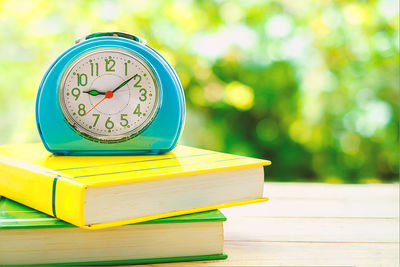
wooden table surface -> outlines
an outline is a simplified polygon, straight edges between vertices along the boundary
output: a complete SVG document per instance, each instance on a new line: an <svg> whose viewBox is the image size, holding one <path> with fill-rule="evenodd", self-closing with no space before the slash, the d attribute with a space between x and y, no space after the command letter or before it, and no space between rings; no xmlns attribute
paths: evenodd
<svg viewBox="0 0 400 267"><path fill-rule="evenodd" d="M225 232L225 251L228 255L228 259L221 261L205 261L150 265L163 267L170 266L386 266L399 266L399 185L380 184L358 185L314 184L306 183L265 183L265 195L271 198L269 202L223 209L222 211L229 220L224 224Z"/></svg>

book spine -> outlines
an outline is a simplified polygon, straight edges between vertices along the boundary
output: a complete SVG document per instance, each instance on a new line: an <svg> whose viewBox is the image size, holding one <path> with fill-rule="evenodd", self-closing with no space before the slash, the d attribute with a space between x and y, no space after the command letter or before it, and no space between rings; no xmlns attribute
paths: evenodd
<svg viewBox="0 0 400 267"><path fill-rule="evenodd" d="M84 225L84 213L83 209L84 201L84 184L72 180L50 172L17 164L13 162L8 162L0 159L0 195L11 199L25 205L78 226Z"/></svg>

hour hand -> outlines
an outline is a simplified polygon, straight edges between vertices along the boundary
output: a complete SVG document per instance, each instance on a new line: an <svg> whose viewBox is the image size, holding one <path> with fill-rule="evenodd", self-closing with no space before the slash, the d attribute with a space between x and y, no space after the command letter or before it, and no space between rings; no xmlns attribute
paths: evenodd
<svg viewBox="0 0 400 267"><path fill-rule="evenodd" d="M82 93L87 93L93 96L101 95L105 95L105 92L100 92L96 90L93 89L89 91L85 91Z"/></svg>

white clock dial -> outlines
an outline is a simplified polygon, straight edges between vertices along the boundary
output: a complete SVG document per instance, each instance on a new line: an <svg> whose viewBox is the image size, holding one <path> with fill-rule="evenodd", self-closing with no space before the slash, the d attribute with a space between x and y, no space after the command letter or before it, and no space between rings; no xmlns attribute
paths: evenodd
<svg viewBox="0 0 400 267"><path fill-rule="evenodd" d="M150 67L139 57L128 51L112 48L98 49L83 55L74 61L64 74L60 84L59 97L60 105L65 117L70 125L81 134L96 141L122 141L133 137L140 133L152 120L157 110L159 91L156 79Z"/></svg>

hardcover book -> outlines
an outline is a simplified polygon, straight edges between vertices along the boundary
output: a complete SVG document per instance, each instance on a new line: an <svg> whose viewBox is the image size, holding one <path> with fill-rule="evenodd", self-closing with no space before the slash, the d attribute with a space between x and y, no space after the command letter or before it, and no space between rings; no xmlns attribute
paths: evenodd
<svg viewBox="0 0 400 267"><path fill-rule="evenodd" d="M127 156L67 156L51 154L40 144L4 146L0 148L0 194L13 200L80 227L92 229L128 224L238 205L267 201L263 196L264 172L263 166L270 165L269 161L183 146L178 146L171 152L159 155Z"/></svg>
<svg viewBox="0 0 400 267"><path fill-rule="evenodd" d="M138 264L180 261L225 259L227 255L223 253L223 222L227 219L217 210L166 218L134 224L127 225L93 231L82 229L24 206L0 196L0 266L32 264L55 266L53 265L93 265Z"/></svg>

